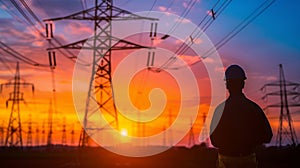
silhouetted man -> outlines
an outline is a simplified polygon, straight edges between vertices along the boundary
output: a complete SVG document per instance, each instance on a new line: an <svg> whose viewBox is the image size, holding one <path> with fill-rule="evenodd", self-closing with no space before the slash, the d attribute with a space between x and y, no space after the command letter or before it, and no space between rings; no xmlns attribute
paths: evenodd
<svg viewBox="0 0 300 168"><path fill-rule="evenodd" d="M214 146L218 148L218 168L256 168L257 166L256 156L254 151L257 146L270 142L273 135L270 125L262 109L254 102L246 98L242 91L244 87L246 78L244 70L239 65L230 65L225 72L226 87L228 90L230 95L227 100L219 105L215 110L211 125L211 141Z"/></svg>

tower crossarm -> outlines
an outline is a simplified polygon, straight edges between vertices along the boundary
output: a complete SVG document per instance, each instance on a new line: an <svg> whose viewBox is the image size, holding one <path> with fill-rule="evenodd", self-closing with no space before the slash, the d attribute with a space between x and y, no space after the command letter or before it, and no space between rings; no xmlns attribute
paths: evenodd
<svg viewBox="0 0 300 168"><path fill-rule="evenodd" d="M280 91L276 91L274 92L267 93L261 98L264 99L265 99L269 96L276 96L280 95Z"/></svg>
<svg viewBox="0 0 300 168"><path fill-rule="evenodd" d="M24 87L28 86L32 86L31 87L33 93L35 89L34 86L34 84L33 83L21 82L16 81L12 82L9 82L0 84L0 94L2 92L3 88L3 87L12 86L17 85L15 84L22 86L26 86Z"/></svg>
<svg viewBox="0 0 300 168"><path fill-rule="evenodd" d="M264 99L265 99L269 96L280 96L280 91L276 91L268 93L267 93L261 98ZM288 97L289 96L295 96L293 97L297 96L300 96L300 93L295 91L286 91Z"/></svg>
<svg viewBox="0 0 300 168"><path fill-rule="evenodd" d="M94 39L92 38L88 38L90 39L85 39L75 42L61 46L52 48L48 48L47 50L53 50L61 48L70 49L84 49L88 50L99 49L107 49L106 47L102 47L98 46L97 48L94 48L93 43ZM150 47L137 44L136 43L121 39L120 39L116 37L111 37L112 42L116 43L112 46L111 50L123 50L136 49L147 48L149 49L154 47Z"/></svg>
<svg viewBox="0 0 300 168"><path fill-rule="evenodd" d="M263 90L267 87L273 87L271 86L275 87L279 87L280 85L280 81L276 81L276 82L266 84L259 90ZM295 89L296 88L300 87L300 84L298 83L293 82L285 81L285 85L288 86L292 87L292 85Z"/></svg>
<svg viewBox="0 0 300 168"><path fill-rule="evenodd" d="M279 103L275 104L272 104L265 107L264 109L271 108L276 108L281 107L281 104ZM300 104L298 103L289 103L288 106L291 107L300 107Z"/></svg>
<svg viewBox="0 0 300 168"><path fill-rule="evenodd" d="M104 2L101 3L95 7L94 7L78 12L62 17L52 18L43 20L46 22L49 21L70 20L92 20L90 21L99 20L107 20L109 17L113 21L132 20L146 20L157 21L158 19L156 18L146 17L135 14L125 10L119 8L114 6L108 5ZM106 13L108 7L112 9L112 15L110 16L110 15ZM98 14L99 15L95 16L95 10L99 10L97 12Z"/></svg>
<svg viewBox="0 0 300 168"><path fill-rule="evenodd" d="M46 28L46 34L50 35L50 40L53 36L52 21L65 20L84 20L93 22L93 35L91 38L85 39L61 46L60 48L69 49L86 49L94 51L91 55L93 60L91 68L92 68L90 78L89 86L85 105L83 123L83 128L80 135L79 146L82 147L88 145L88 136L86 131L92 132L96 132L97 130L90 126L92 123L93 114L100 109L102 113L110 114L114 124L113 128L119 129L118 122L118 113L114 102L112 82L112 66L111 62L112 58L112 50L125 50L129 49L152 48L150 47L144 46L122 39L113 36L112 28L113 26L112 21L133 20L145 20L156 21L159 19L146 17L135 14L117 7L113 6L113 0L95 0L95 4L94 7L62 17L43 20L50 26L50 32ZM97 110L91 107L90 101L95 101L98 105ZM53 50L59 48L50 48L47 50ZM97 97L91 96L96 95Z"/></svg>

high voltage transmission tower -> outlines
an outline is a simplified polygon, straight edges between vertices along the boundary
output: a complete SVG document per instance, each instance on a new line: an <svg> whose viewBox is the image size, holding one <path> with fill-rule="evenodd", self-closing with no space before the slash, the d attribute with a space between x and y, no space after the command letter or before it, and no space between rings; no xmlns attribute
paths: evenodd
<svg viewBox="0 0 300 168"><path fill-rule="evenodd" d="M32 128L32 122L31 115L29 115L28 127L27 134L27 146L32 146L33 145L32 138L33 131Z"/></svg>
<svg viewBox="0 0 300 168"><path fill-rule="evenodd" d="M174 119L173 118L177 117L173 114L172 113L172 109L169 109L168 120L168 126L171 127L172 124ZM172 146L173 146L173 130L170 128L168 129L170 129L169 132L169 138L168 136L169 140L169 145Z"/></svg>
<svg viewBox="0 0 300 168"><path fill-rule="evenodd" d="M296 89L298 89L300 85L300 84L292 82L286 80L285 77L282 65L281 63L279 66L279 81L278 81L271 83L265 84L260 90L265 91L267 87L279 87L279 92L278 90L273 92L266 93L262 98L262 99L266 100L268 96L280 96L280 103L278 104L274 104L266 106L266 108L280 108L279 125L277 133L276 141L276 145L282 146L284 142L288 144L290 144L294 146L298 143L297 138L294 127L293 128L293 123L290 110L289 111L289 107L296 107L300 106L300 104L298 103L292 102L288 102L290 101L289 97L293 96L294 97L298 97L300 94Z"/></svg>
<svg viewBox="0 0 300 168"><path fill-rule="evenodd" d="M205 146L210 146L210 142L209 135L208 127L205 122L206 122L207 117L207 113L205 112L203 112L202 115L202 130L200 135L202 136L201 139L203 142L201 142L207 145Z"/></svg>
<svg viewBox="0 0 300 168"><path fill-rule="evenodd" d="M72 125L72 129L70 133L71 135L71 145L74 145L75 140L74 137L75 134L74 125Z"/></svg>
<svg viewBox="0 0 300 168"><path fill-rule="evenodd" d="M4 128L5 130L4 126L4 122L3 120L0 128L0 146L3 146L4 144Z"/></svg>
<svg viewBox="0 0 300 168"><path fill-rule="evenodd" d="M191 118L190 127L191 127L189 131L189 137L188 146L191 147L195 145L195 139L194 132L194 128L193 123Z"/></svg>
<svg viewBox="0 0 300 168"><path fill-rule="evenodd" d="M165 129L166 131L166 126L164 125L162 129L163 135L163 139L162 144L165 148L166 144L166 133Z"/></svg>
<svg viewBox="0 0 300 168"><path fill-rule="evenodd" d="M114 120L109 123L114 123L117 130L118 128L118 113L116 109L113 97L112 79L111 72L111 62L112 50L124 50L129 49L150 48L145 46L140 45L121 39L112 36L112 21L133 20L143 19L155 21L157 19L139 16L128 11L113 6L113 0L95 0L95 6L91 8L69 15L68 16L44 20L47 24L52 21L65 20L82 20L93 21L94 25L94 33L92 38L82 40L58 47L48 49L49 51L61 48L70 49L85 49L93 51L92 59L93 59L91 75L89 83L89 88L85 105L83 124L83 128L80 137L79 146L83 147L87 145L88 137L85 130L90 129L89 121L92 113L94 113L90 106L90 101L95 101L99 106L101 113L108 113ZM93 99L93 94L97 92L99 96L98 100ZM52 31L45 34L51 35ZM97 80L97 85L95 84L95 80ZM112 46L113 42L117 43ZM96 128L90 128L94 130Z"/></svg>
<svg viewBox="0 0 300 168"><path fill-rule="evenodd" d="M45 121L44 119L42 126L42 145L46 144L45 143L45 136L46 132L45 127Z"/></svg>
<svg viewBox="0 0 300 168"><path fill-rule="evenodd" d="M62 139L61 143L62 145L66 145L67 143L66 127L66 117L63 118L62 129L62 137L61 141Z"/></svg>
<svg viewBox="0 0 300 168"><path fill-rule="evenodd" d="M6 107L8 107L8 103L12 101L11 111L9 119L9 124L8 124L5 142L5 146L11 147L15 147L18 146L22 148L23 147L22 130L20 112L20 102L24 102L23 93L19 90L21 90L21 86L31 86L32 88L32 92L34 92L34 86L32 83L28 83L22 80L21 80L20 76L19 63L17 63L15 75L13 79L6 83L1 84L0 92L1 91L2 92L3 85L4 86L12 86L14 91L9 94L9 98L6 102Z"/></svg>
<svg viewBox="0 0 300 168"><path fill-rule="evenodd" d="M35 146L39 146L40 144L39 145L40 139L39 140L40 137L39 132L40 134L39 125L38 124L36 125L36 129L35 134L36 132L35 141Z"/></svg>
<svg viewBox="0 0 300 168"><path fill-rule="evenodd" d="M53 110L52 103L51 99L49 103L48 118L48 127L47 142L47 146L51 146L52 145L52 141L53 127Z"/></svg>

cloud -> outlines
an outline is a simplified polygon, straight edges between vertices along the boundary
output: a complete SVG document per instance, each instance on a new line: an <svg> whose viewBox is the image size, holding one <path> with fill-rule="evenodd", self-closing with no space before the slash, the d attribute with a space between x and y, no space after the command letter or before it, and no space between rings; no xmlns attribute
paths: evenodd
<svg viewBox="0 0 300 168"><path fill-rule="evenodd" d="M80 2L81 1L68 0L64 0L62 4L62 1L60 0L53 0L49 1L31 1L28 5L33 8L34 12L36 12L37 15L42 17L44 19L56 17L60 17L72 14L81 10L82 10L82 8Z"/></svg>
<svg viewBox="0 0 300 168"><path fill-rule="evenodd" d="M176 18L175 22L184 23L190 23L191 21L191 20L184 18Z"/></svg>
<svg viewBox="0 0 300 168"><path fill-rule="evenodd" d="M33 27L27 26L22 25L24 24L19 24L19 23L12 19L0 19L0 22L4 24L3 25L2 24L0 29L1 37L1 41L13 47L19 46L20 45L36 47L41 47L45 46L46 40L42 37L40 33L36 31ZM40 29L41 32L44 32L44 29Z"/></svg>
<svg viewBox="0 0 300 168"><path fill-rule="evenodd" d="M274 76L269 76L265 79L268 81L274 81L278 80L278 78Z"/></svg>
<svg viewBox="0 0 300 168"><path fill-rule="evenodd" d="M184 42L182 40L178 39L176 39L175 42L175 44L182 44Z"/></svg>
<svg viewBox="0 0 300 168"><path fill-rule="evenodd" d="M220 73L224 74L225 70L225 67L216 67L215 70L215 72L220 72Z"/></svg>
<svg viewBox="0 0 300 168"><path fill-rule="evenodd" d="M204 43L203 42L201 38L195 38L194 40L193 38L193 43L198 44Z"/></svg>
<svg viewBox="0 0 300 168"><path fill-rule="evenodd" d="M215 61L211 58L207 57L205 58L204 58L202 62L207 63L214 63Z"/></svg>
<svg viewBox="0 0 300 168"><path fill-rule="evenodd" d="M192 64L200 60L200 57L196 56L184 55L179 55L178 57L182 58L187 64Z"/></svg>
<svg viewBox="0 0 300 168"><path fill-rule="evenodd" d="M199 0L185 0L182 2L182 6L185 8L189 8L189 6L193 3L197 3L201 1Z"/></svg>
<svg viewBox="0 0 300 168"><path fill-rule="evenodd" d="M189 6L187 2L185 0L182 4L183 7L186 8Z"/></svg>
<svg viewBox="0 0 300 168"><path fill-rule="evenodd" d="M205 12L210 16L213 16L213 14L211 10L209 10Z"/></svg>
<svg viewBox="0 0 300 168"><path fill-rule="evenodd" d="M163 42L163 40L159 38L155 38L153 41L153 45L156 46L157 46Z"/></svg>
<svg viewBox="0 0 300 168"><path fill-rule="evenodd" d="M273 75L264 75L256 73L252 73L250 74L249 72L249 76L250 76L254 79L262 80L271 81L277 81L278 79L279 78Z"/></svg>
<svg viewBox="0 0 300 168"><path fill-rule="evenodd" d="M167 15L171 14L171 13L175 14L177 13L170 8L171 7L168 8L164 6L158 6L158 10L165 13Z"/></svg>
<svg viewBox="0 0 300 168"><path fill-rule="evenodd" d="M48 41L42 36L33 28L23 24L16 20L12 18L0 18L1 25L0 30L1 37L1 41L21 54L25 57L35 61L42 64L48 65L48 58L46 48L49 48ZM49 90L49 83L51 83L51 76L48 68L42 68L36 67L29 65L0 49L0 53L2 59L0 63L0 75L1 81L5 82L13 76L15 72L16 62L20 62L21 76L30 82L34 82L37 89ZM57 66L56 71L59 75L57 75L57 83L62 79L66 80L66 76L71 76L72 66L73 63L71 61L67 61L59 52L56 52L58 68ZM55 34L55 36L62 44L66 44L66 41L63 35ZM71 87L57 86L57 91L61 88L70 90ZM40 29L41 33L45 30ZM60 69L61 65L64 68Z"/></svg>
<svg viewBox="0 0 300 168"><path fill-rule="evenodd" d="M93 31L93 29L89 26L85 24L78 22L72 22L68 23L64 28L64 32L69 34L72 35L79 36L77 35L84 36L88 37L92 35Z"/></svg>
<svg viewBox="0 0 300 168"><path fill-rule="evenodd" d="M159 11L165 12L166 10L167 12L167 8L163 6L160 6L158 7Z"/></svg>

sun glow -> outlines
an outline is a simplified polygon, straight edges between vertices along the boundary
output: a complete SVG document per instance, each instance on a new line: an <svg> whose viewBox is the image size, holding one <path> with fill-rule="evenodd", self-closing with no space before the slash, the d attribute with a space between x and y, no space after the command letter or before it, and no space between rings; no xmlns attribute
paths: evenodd
<svg viewBox="0 0 300 168"><path fill-rule="evenodd" d="M128 132L127 129L121 129L120 133L121 133L122 136L128 136Z"/></svg>

